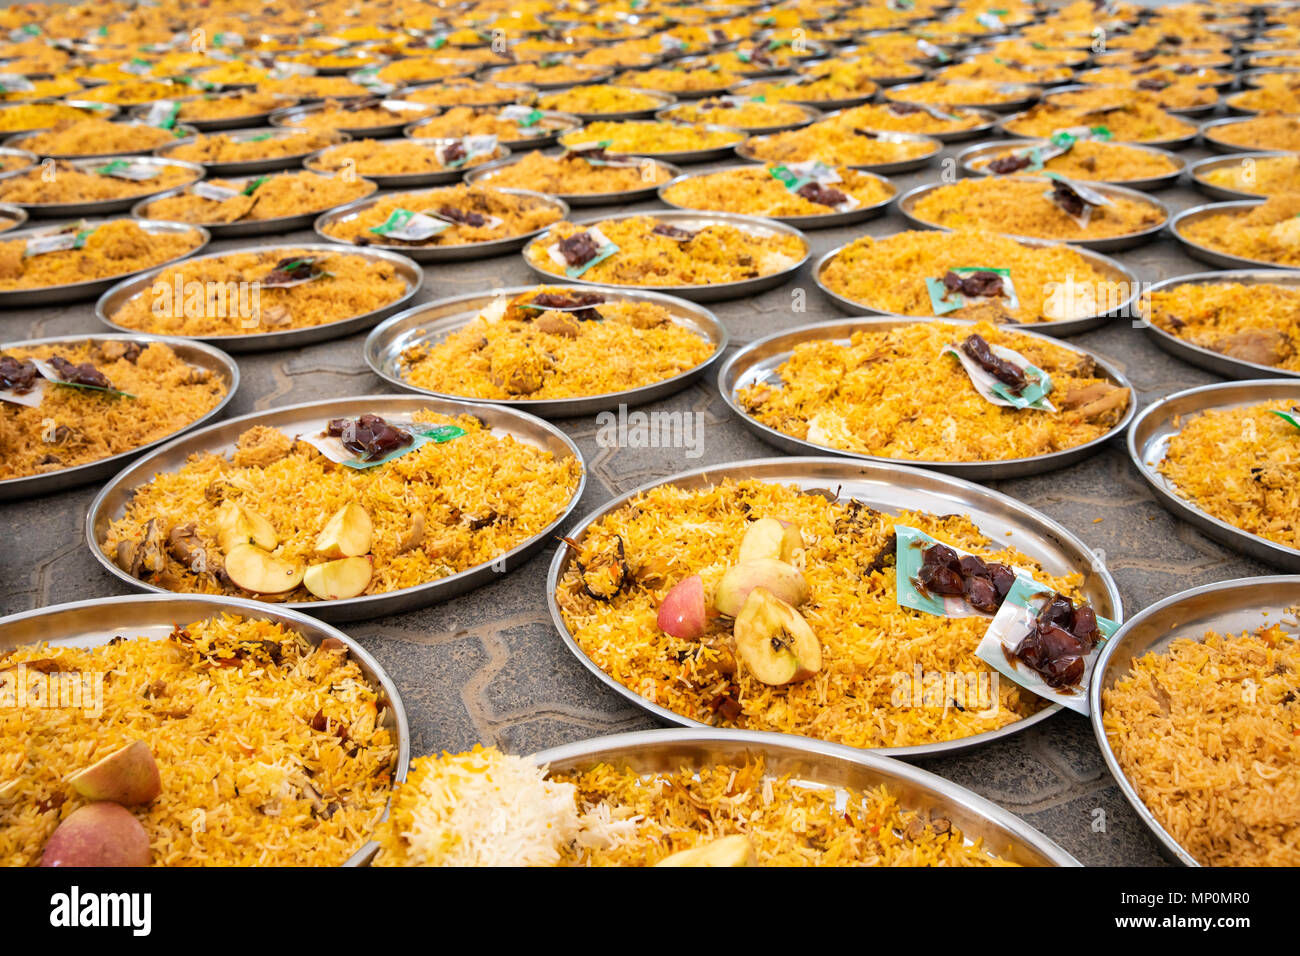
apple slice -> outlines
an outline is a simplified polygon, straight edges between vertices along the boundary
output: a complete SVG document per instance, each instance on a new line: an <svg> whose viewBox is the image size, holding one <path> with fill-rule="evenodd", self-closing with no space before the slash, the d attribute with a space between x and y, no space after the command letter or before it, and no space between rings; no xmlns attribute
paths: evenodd
<svg viewBox="0 0 1300 956"><path fill-rule="evenodd" d="M272 550L278 545L278 538L273 525L265 517L230 500L225 500L217 512L218 541L222 550L228 554L237 546L250 543L268 551Z"/></svg>
<svg viewBox="0 0 1300 956"><path fill-rule="evenodd" d="M704 586L701 576L697 574L688 576L673 586L666 595L658 612L657 623L661 630L679 639L696 640L704 634L707 623Z"/></svg>
<svg viewBox="0 0 1300 956"><path fill-rule="evenodd" d="M747 561L729 568L720 579L715 596L715 606L718 612L729 617L735 617L744 605L751 591L757 587L764 587L785 602L797 606L803 604L808 598L808 587L803 574L795 567L785 562L768 558Z"/></svg>
<svg viewBox="0 0 1300 956"><path fill-rule="evenodd" d="M84 797L92 801L112 801L126 806L147 803L155 799L161 792L161 781L157 765L148 743L137 740L115 751L69 778L68 783Z"/></svg>
<svg viewBox="0 0 1300 956"><path fill-rule="evenodd" d="M752 590L735 622L734 628L737 656L754 678L768 685L779 686L805 679L821 669L822 657L820 643L811 628L794 607L779 598L761 585Z"/></svg>
<svg viewBox="0 0 1300 956"><path fill-rule="evenodd" d="M655 867L740 867L757 866L758 862L754 847L745 835L731 835L672 854L656 863Z"/></svg>
<svg viewBox="0 0 1300 956"><path fill-rule="evenodd" d="M737 564L760 559L771 559L789 562L797 549L801 549L803 545L801 534L797 524L768 517L759 519L748 527L739 548Z"/></svg>
<svg viewBox="0 0 1300 956"><path fill-rule="evenodd" d="M57 827L47 840L40 863L40 867L141 867L150 865L151 853L148 835L141 824L129 810L114 802L94 802L78 808Z"/></svg>
<svg viewBox="0 0 1300 956"><path fill-rule="evenodd" d="M304 573L303 566L276 558L264 549L253 544L239 544L227 553L225 564L226 573L233 582L242 589L259 594L276 594L290 591L301 583Z"/></svg>
<svg viewBox="0 0 1300 956"><path fill-rule="evenodd" d="M327 558L340 558L362 556L370 551L373 533L372 521L364 508L354 502L349 502L337 511L328 521L315 541L315 550Z"/></svg>
<svg viewBox="0 0 1300 956"><path fill-rule="evenodd" d="M304 585L315 596L323 600L341 600L358 596L364 592L370 581L373 569L372 558L368 556L352 556L308 567L303 578Z"/></svg>

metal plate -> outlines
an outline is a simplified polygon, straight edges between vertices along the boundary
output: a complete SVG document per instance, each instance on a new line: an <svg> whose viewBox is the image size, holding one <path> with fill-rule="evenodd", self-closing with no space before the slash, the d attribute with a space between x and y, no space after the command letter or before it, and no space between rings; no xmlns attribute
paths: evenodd
<svg viewBox="0 0 1300 956"><path fill-rule="evenodd" d="M530 104L536 100L537 89L527 84L509 83L493 83L489 85L512 92L512 97L504 100L496 100L488 102L464 103L453 104L458 106L479 107L501 107L513 103ZM433 87L441 87L445 84L439 82L413 84L401 87L391 95L395 98L404 98L406 94ZM440 109L451 107L434 104L425 104Z"/></svg>
<svg viewBox="0 0 1300 956"><path fill-rule="evenodd" d="M655 105L642 109L601 113L570 110L564 114L578 117L585 123L603 121L614 121L661 118L656 114L678 103L678 98L673 94L661 91L629 87L620 87L630 92L635 92L656 99ZM575 88L570 86L553 92L557 94L566 93Z"/></svg>
<svg viewBox="0 0 1300 956"><path fill-rule="evenodd" d="M423 172L390 174L357 173L362 177L376 183L380 189L404 189L426 186L444 185L459 182L464 174L477 167L442 168ZM307 155L301 163L305 169L327 175L335 175L339 171L327 169L319 163L322 154L332 147L327 147ZM497 151L500 155L488 162L499 162L511 156L511 149L498 143ZM454 142L450 139L442 140L429 139L410 142L428 145L431 155L436 144ZM477 166L486 166L487 162Z"/></svg>
<svg viewBox="0 0 1300 956"><path fill-rule="evenodd" d="M1135 273L1118 261L1092 250L1070 246L1097 270L1108 275L1119 289L1126 292L1122 301L1106 304L1111 307L1096 315L1055 321L1012 324L1018 331L1025 329L1042 332L1053 337L1077 334L1107 324L1113 316L1127 313L1139 293L1139 281ZM848 246L845 244L823 255L813 266L813 278L820 291L851 315L877 315L904 318L916 318L865 305L832 290L823 282L822 273L831 260ZM1044 247L1063 244L1037 240L1016 240L1026 246Z"/></svg>
<svg viewBox="0 0 1300 956"><path fill-rule="evenodd" d="M295 127L304 119L325 111L326 105L324 101L304 106L301 105L278 109L269 114L266 121L273 127ZM376 126L354 126L344 123L334 128L355 137L365 137L378 139L400 135L404 127L410 124L411 120L407 118ZM419 108L411 112L435 114L441 111L440 107L419 103L409 103L413 107ZM395 96L380 97L385 102L393 102L406 103Z"/></svg>
<svg viewBox="0 0 1300 956"><path fill-rule="evenodd" d="M1177 517L1193 525L1210 537L1234 550L1266 563L1293 571L1300 571L1300 551L1239 529L1213 516L1174 492L1170 484L1157 470L1167 452L1169 441L1182 427L1177 418L1186 419L1208 409L1228 409L1279 399L1300 402L1300 380L1273 378L1214 384L1180 391L1156 402L1141 412L1131 426L1127 440L1129 456L1141 475L1151 486L1159 502Z"/></svg>
<svg viewBox="0 0 1300 956"><path fill-rule="evenodd" d="M996 114L1018 113L1038 101L1043 94L1043 90L1040 86L1021 83L997 83L993 85L1016 90L1017 99L992 103L957 103L929 104L943 106L971 108ZM887 88L883 94L885 100L895 102L914 102L907 98L908 94L917 84L903 84ZM953 80L944 85L956 87L964 85ZM917 105L927 105L921 102Z"/></svg>
<svg viewBox="0 0 1300 956"><path fill-rule="evenodd" d="M1114 140L1125 145L1143 146L1164 149L1179 149L1192 145L1197 139L1200 131L1193 125L1189 124L1189 130L1186 134L1165 139L1147 140L1140 141ZM1021 119L1024 114L1018 113L1006 117L997 125L1002 134L1012 139L1021 139L1036 138L1029 134L1009 128L1011 124Z"/></svg>
<svg viewBox="0 0 1300 956"><path fill-rule="evenodd" d="M976 164L984 160L989 160L1010 150L1048 145L1050 141L1045 139L1021 138L986 142L968 147L957 155L958 165L966 175L987 177L994 175ZM1083 180L1087 182L1099 182L1136 190L1156 190L1176 185L1188 163L1181 157L1163 149L1135 144L1125 143L1119 145L1162 157L1174 164L1175 169L1164 175L1135 180Z"/></svg>
<svg viewBox="0 0 1300 956"><path fill-rule="evenodd" d="M584 124L579 115L546 110L538 110L543 115L539 122L544 131L538 135L512 140L498 140L501 144L515 151L546 147L554 144L560 135L578 129ZM404 125L400 130L402 135L409 139L422 140L427 138L419 135L421 129L439 117L426 118ZM435 140L445 139L445 137L426 137Z"/></svg>
<svg viewBox="0 0 1300 956"><path fill-rule="evenodd" d="M63 160L74 159L100 159L150 154L150 147L145 147L120 151L84 154L51 154L29 150L24 144L35 134L50 131L48 130L32 130L27 132L6 136L0 143L4 147L25 152L35 152L39 156ZM188 138L196 134L196 130L183 124L177 124L173 130ZM136 122L126 122L118 125L155 129L144 123Z"/></svg>
<svg viewBox="0 0 1300 956"><path fill-rule="evenodd" d="M770 126L762 127L731 127L751 135L765 135L800 128L823 118L824 114L819 109L803 104L791 101L779 105L788 105L803 111L803 118L798 121ZM664 122L686 122L677 119L671 115L676 106L658 110L653 115L654 119ZM680 106L693 104L676 104Z"/></svg>
<svg viewBox="0 0 1300 956"><path fill-rule="evenodd" d="M1264 194L1246 192L1213 184L1207 181L1205 177L1210 172L1227 167L1240 165L1249 160L1254 161L1265 158L1294 158L1296 154L1280 151L1261 151L1257 152L1236 153L1228 156L1210 157L1194 163L1189 170L1190 181L1198 190L1215 199L1226 201L1248 200L1255 201L1265 198Z"/></svg>
<svg viewBox="0 0 1300 956"><path fill-rule="evenodd" d="M853 332L879 332L901 326L936 321L967 327L977 324L972 320L880 317L837 320L815 323L779 332L756 341L732 355L719 372L718 387L722 397L744 426L775 447L795 455L837 455L849 458L926 468L974 481L987 481L1037 474L1075 464L1098 452L1103 443L1124 433L1136 413L1136 391L1118 368L1091 350L1063 343L1019 326L1014 331L1091 358L1105 379L1130 391L1130 400L1124 416L1108 433L1092 441L1068 449L1027 458L970 462L962 461L941 462L911 459L896 459L833 448L788 435L753 418L735 397L739 389L756 384L777 381L777 368L789 359L796 345L816 341L833 341L846 346Z"/></svg>
<svg viewBox="0 0 1300 956"><path fill-rule="evenodd" d="M240 376L238 365L229 355L211 346L183 339L135 333L129 334L90 333L8 342L0 346L0 353L19 347L34 347L109 341L129 341L139 343L158 343L168 345L183 361L219 376L226 385L226 395L208 412L183 428L136 448L95 461L49 473L0 480L0 501L23 499L102 480L122 468L130 459L173 439L182 432L200 427L221 415L232 400L239 386Z"/></svg>
<svg viewBox="0 0 1300 956"><path fill-rule="evenodd" d="M192 249L176 257L145 270L132 270L116 275L61 285L0 291L0 309L52 303L77 301L97 296L115 284L143 272L170 265L201 252L210 242L210 234L201 226L162 220L136 219L135 223L145 232L154 235L194 231L199 234L200 242ZM61 228L61 224L44 224L0 233L3 240L26 239L56 231ZM83 225L95 227L114 220L86 220Z"/></svg>
<svg viewBox="0 0 1300 956"><path fill-rule="evenodd" d="M32 168L40 163L40 157L36 154L26 150L4 147L0 147L0 159L6 159L15 158L25 162L25 166L17 166L4 172L11 173L24 172Z"/></svg>
<svg viewBox="0 0 1300 956"><path fill-rule="evenodd" d="M588 78L576 84L572 81L554 82L546 82L530 81L524 85L541 92L546 92L568 88L577 85L604 83L614 76L615 68L611 66L581 67L590 74ZM487 69L476 76L479 81L492 83L511 84L515 82L498 78L502 71L518 64L503 64L503 65ZM471 75L477 71L471 71Z"/></svg>
<svg viewBox="0 0 1300 956"><path fill-rule="evenodd" d="M773 779L788 775L806 786L818 788L851 788L860 792L886 785L906 810L936 811L954 821L968 840L981 839L987 848L1008 860L1031 866L1079 866L1074 858L1019 818L970 791L928 771L870 752L809 739L770 733L705 729L671 729L614 735L563 745L535 754L532 759L556 773L581 772L601 762L645 774L676 772L685 766L697 768L719 764L741 764L761 756L765 766L764 778Z"/></svg>
<svg viewBox="0 0 1300 956"><path fill-rule="evenodd" d="M876 164L860 164L836 163L850 168L882 175L888 175L914 171L927 167L943 149L943 144L933 137L902 133L888 133L883 135L908 141L922 142L930 145L931 151L915 157ZM756 141L765 137L750 137L736 147L736 154L742 158L754 162L765 164L772 161L755 155L753 147Z"/></svg>
<svg viewBox="0 0 1300 956"><path fill-rule="evenodd" d="M388 262L405 282L406 291L391 303L363 314L321 325L283 331L228 335L183 337L187 341L204 342L237 353L296 347L336 338L366 329L402 306L419 292L423 279L423 270L406 256L380 249L352 248L336 244L308 243L276 243L241 247L192 258L186 262L196 262L240 254L285 251L331 254L353 254L368 259ZM95 304L95 318L114 331L134 332L114 323L111 318L130 300L150 293L158 276L170 266L162 266L118 283L104 293Z"/></svg>
<svg viewBox="0 0 1300 956"><path fill-rule="evenodd" d="M136 590L171 593L126 574L99 546L111 522L121 517L136 488L149 483L157 473L178 471L192 453L229 454L241 433L254 426L269 426L295 435L322 430L329 419L371 413L390 418L426 411L449 415L471 414L482 420L494 436L511 436L517 441L548 451L559 460L570 458L583 462L576 445L559 429L531 415L513 409L422 396L389 394L330 399L256 412L196 431L173 441L126 468L109 481L90 504L85 525L86 543L100 564L122 582ZM586 466L567 506L548 526L494 560L428 583L379 594L334 601L278 602L269 606L291 608L328 621L370 620L442 602L494 580L525 562L567 521L586 487Z"/></svg>
<svg viewBox="0 0 1300 956"><path fill-rule="evenodd" d="M237 220L233 222L202 224L215 238L227 238L248 237L281 233L310 228L317 217L338 207L331 207L324 210L258 220ZM130 215L139 218L147 218L147 207L155 201L188 192L191 187L181 187L151 196L137 202L131 207ZM245 184L259 177L247 176L229 178L233 183ZM372 187L367 195L372 195L379 187L372 181L359 177L358 181L367 183ZM332 175L314 170L306 170L314 175L327 176Z"/></svg>
<svg viewBox="0 0 1300 956"><path fill-rule="evenodd" d="M1121 768L1104 729L1102 693L1132 673L1132 661L1148 653L1162 654L1175 639L1188 638L1201 642L1209 630L1225 635L1257 630L1287 620L1300 597L1300 576L1277 576L1248 578L1219 582L1180 592L1151 606L1136 615L1105 643L1098 659L1090 690L1091 724L1106 765L1128 802L1162 845L1162 855L1191 867L1200 865L1155 818Z"/></svg>
<svg viewBox="0 0 1300 956"><path fill-rule="evenodd" d="M1269 74L1300 74L1300 67L1268 67L1256 69L1241 71L1237 77L1242 88L1260 88L1263 84L1259 82L1262 77Z"/></svg>
<svg viewBox="0 0 1300 956"><path fill-rule="evenodd" d="M199 164L213 177L249 175L286 170L297 166L308 157L320 151L316 150L297 154L256 159L225 162L207 162ZM240 142L264 136L274 139L287 138L294 135L315 132L306 128L294 127L279 127L272 129L259 128L230 130L216 135L227 136L233 141ZM178 146L194 143L197 137L187 136L152 151L154 156L168 157ZM351 137L343 133L332 133L336 141L330 145L336 145L350 141Z"/></svg>
<svg viewBox="0 0 1300 956"><path fill-rule="evenodd" d="M558 193L550 194L563 201L571 207L617 205L655 198L659 187L653 184L635 189L608 193L572 194ZM490 185L494 173L523 159L523 154L508 159L498 160L475 167L465 174L464 181L467 185ZM652 163L661 170L668 172L671 179L682 175L682 170L675 165L649 157L634 157L640 162ZM566 152L562 149L542 154L549 157L557 157Z"/></svg>
<svg viewBox="0 0 1300 956"><path fill-rule="evenodd" d="M318 236L332 244L332 248L365 248L390 251L419 262L450 261L484 258L516 251L535 237L545 232L549 226L512 236L483 242L454 245L398 245L374 241L364 247L328 234L325 230L327 226L355 218L381 201L392 198L391 194L357 200L320 215L316 219L313 227ZM554 196L527 190L501 188L499 192L511 195L536 199L560 212L560 219L567 218L569 211L568 204Z"/></svg>
<svg viewBox="0 0 1300 956"><path fill-rule="evenodd" d="M646 484L601 506L570 527L567 537L580 544L591 525L644 492L665 484L686 489L710 488L723 479L757 480L809 489L839 489L840 499L854 498L874 508L894 515L906 509L936 514L964 513L993 541L1002 542L1037 560L1049 574L1082 573L1081 592L1101 615L1122 622L1122 605L1117 587L1094 553L1063 526L1016 500L964 480L913 467L833 458L782 457L744 461L705 467ZM569 564L574 549L561 546L554 555L547 576L547 598L553 622L569 650L599 680L627 700L670 724L693 727L705 726L653 703L607 674L580 649L566 626L555 598L556 589ZM907 758L920 758L969 749L1037 725L1061 708L1054 703L1027 718L993 731L943 742L891 748L871 748L872 753ZM729 737L743 732L717 728Z"/></svg>
<svg viewBox="0 0 1300 956"><path fill-rule="evenodd" d="M1044 102L1069 107L1067 99L1069 94L1090 91L1095 92L1105 89L1113 89L1118 97L1131 91L1115 84L1071 84L1046 90L1043 96ZM1206 116L1215 112L1219 104L1219 98L1217 94L1210 103L1178 108L1162 107L1164 112L1186 118Z"/></svg>
<svg viewBox="0 0 1300 956"><path fill-rule="evenodd" d="M1050 242L1064 242L1076 247L1105 252L1119 251L1152 241L1161 234L1170 220L1170 212L1165 204L1140 191L1101 183L1091 183L1092 187L1098 192L1110 198L1124 198L1144 205L1153 206L1160 212L1162 219L1157 225L1140 231L1119 236L1096 238L1048 239L1044 237L1022 236L988 230L1018 240L1031 239ZM914 226L951 233L952 228L922 219L914 213L915 204L928 194L953 184L940 182L918 186L899 198L897 208L904 219ZM1051 179L1031 175L1020 175L1015 178L1037 180L1043 183L1045 188L1051 188Z"/></svg>
<svg viewBox="0 0 1300 956"><path fill-rule="evenodd" d="M106 200L65 202L29 203L19 204L35 217L66 217L99 216L129 210L134 204L155 199L160 193L185 189L205 176L204 168L195 163L144 156L130 160L135 165L147 166L160 170L167 167L186 169L191 173L191 179L180 186ZM92 172L94 168L104 166L103 160L62 160L82 172ZM25 173L30 170L21 170L14 172L0 173L0 182Z"/></svg>
<svg viewBox="0 0 1300 956"><path fill-rule="evenodd" d="M664 293L697 302L716 301L739 298L780 285L801 268L811 255L811 247L806 237L795 228L773 220L727 213L666 210L638 212L594 217L573 221L578 225L587 225L645 216L686 229L698 229L711 225L733 226L759 236L784 235L798 237L805 247L804 256L794 265L772 274L744 280L708 284L667 286L615 286L619 288ZM586 286L602 286L599 282L545 272L533 265L529 258L530 250L547 242L549 229L528 243L523 252L524 263L545 282L569 283Z"/></svg>
<svg viewBox="0 0 1300 956"><path fill-rule="evenodd" d="M411 384L403 373L402 356L411 346L438 343L469 323L499 296L513 297L540 288L536 286L513 286L452 297L413 307L385 321L368 336L364 349L365 361L376 374L398 388L436 397L488 403L515 408L549 419L590 414L618 406L641 404L671 395L702 376L720 360L730 338L724 325L712 312L696 304L681 299L655 293L602 286L586 287L578 291L598 290L612 299L654 303L670 311L677 326L690 330L713 345L714 352L698 366L663 381L623 391L576 398L544 400L501 400L439 393ZM562 283L548 283L548 287L564 287Z"/></svg>
<svg viewBox="0 0 1300 956"><path fill-rule="evenodd" d="M879 90L880 81L873 78L872 82L878 85L869 92L864 92L856 96L825 99L783 99L781 101L812 108L823 112L834 111L866 104L874 98ZM762 80L749 80L731 85L725 92L730 95L743 96L751 96L753 90L784 78L774 77ZM787 78L795 82L802 77L795 76Z"/></svg>
<svg viewBox="0 0 1300 956"><path fill-rule="evenodd" d="M1223 119L1213 120L1203 124L1200 128L1199 133L1201 144L1211 150L1220 153L1256 153L1270 151L1267 147L1256 145L1241 145L1229 143L1220 139L1215 135L1223 128L1253 121L1256 117L1229 117Z"/></svg>
<svg viewBox="0 0 1300 956"><path fill-rule="evenodd" d="M89 648L103 646L118 635L163 640L178 626L228 613L272 621L303 636L312 645L320 645L327 637L341 641L372 686L384 693L389 703L379 724L390 728L397 746L394 784L404 783L410 764L411 737L404 706L395 684L377 660L357 642L344 633L310 617L284 608L236 598L199 595L126 595L62 604L0 618L0 651L43 641L58 646ZM342 866L358 866L367 856L368 843L354 852Z"/></svg>
<svg viewBox="0 0 1300 956"><path fill-rule="evenodd" d="M1255 199L1202 205L1187 209L1175 216L1169 223L1169 232L1191 257L1220 268L1231 269L1264 267L1286 269L1300 267L1262 260L1256 260L1215 250L1191 241L1182 234L1181 229L1184 225L1210 216L1239 211L1244 211L1263 204L1265 200L1262 196Z"/></svg>
<svg viewBox="0 0 1300 956"><path fill-rule="evenodd" d="M283 105L274 109L255 113L223 118L194 120L189 121L184 125L198 132L212 132L232 129L247 128L264 125L274 113L287 109L297 104L299 98L277 93L277 97L285 101ZM131 107L128 114L131 119L140 121L144 120L153 104L147 103ZM196 96L176 98L178 102L200 98Z"/></svg>
<svg viewBox="0 0 1300 956"><path fill-rule="evenodd" d="M819 215L775 216L764 217L804 230L812 230L852 224L881 216L898 196L896 184L884 177L859 170L860 174L874 178L891 191L888 197L875 203L844 211L837 211ZM684 206L667 199L666 194L669 187L686 180L702 178L737 169L752 169L752 166L739 166L692 174L681 175L660 186L657 191L658 199L671 208L694 211L693 207Z"/></svg>
<svg viewBox="0 0 1300 956"><path fill-rule="evenodd" d="M668 163L687 164L718 160L728 158L744 141L744 132L738 129L711 124L667 123L671 126L695 126L708 131L722 131L736 134L739 138L729 144L691 150L673 150L650 152L620 152L616 151L610 154L616 156L653 158ZM560 146L566 146L561 137ZM578 133L584 132L580 129Z"/></svg>
<svg viewBox="0 0 1300 956"><path fill-rule="evenodd" d="M999 118L997 114L988 109L962 106L951 107L978 116L982 121L979 125L963 129L941 132L932 132L924 134L901 134L927 137L946 144L975 138L989 134L997 129ZM883 133L898 133L898 131L875 128L864 124L861 128ZM838 110L827 114L822 118L829 119L841 117L846 110ZM887 106L894 105L893 100L878 105Z"/></svg>
<svg viewBox="0 0 1300 956"><path fill-rule="evenodd" d="M5 203L0 203L0 233L4 233L21 228L28 221L28 213L22 206ZM1 242L8 236L0 236ZM10 221L8 225L3 225L6 220Z"/></svg>
<svg viewBox="0 0 1300 956"><path fill-rule="evenodd" d="M1158 347L1180 359L1228 378L1239 379L1254 379L1267 376L1300 377L1300 373L1250 362L1194 344L1155 325L1148 320L1144 322L1145 330ZM1268 283L1300 288L1300 272L1280 269L1220 271L1183 275L1157 282L1146 290L1139 306L1141 314L1145 317L1145 296L1186 284L1224 284L1239 283L1245 285Z"/></svg>

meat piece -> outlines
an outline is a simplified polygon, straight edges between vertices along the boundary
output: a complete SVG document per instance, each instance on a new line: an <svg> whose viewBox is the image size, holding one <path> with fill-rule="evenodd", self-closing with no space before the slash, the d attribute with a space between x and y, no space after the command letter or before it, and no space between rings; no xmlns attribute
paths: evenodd
<svg viewBox="0 0 1300 956"><path fill-rule="evenodd" d="M265 467L289 455L293 449L294 440L278 430L267 426L254 426L241 434L231 458L232 463L237 467Z"/></svg>
<svg viewBox="0 0 1300 956"><path fill-rule="evenodd" d="M503 345L494 348L490 358L489 373L492 381L509 393L519 395L533 393L542 387L548 364L545 358L535 350L525 345Z"/></svg>
<svg viewBox="0 0 1300 956"><path fill-rule="evenodd" d="M1229 356L1259 365L1276 366L1291 353L1290 341L1285 333L1275 329L1253 329L1232 334L1219 339L1214 345L1215 350Z"/></svg>
<svg viewBox="0 0 1300 956"><path fill-rule="evenodd" d="M110 362L122 359L134 364L143 350L141 346L134 341L108 340L99 344L98 349L99 354L103 361Z"/></svg>
<svg viewBox="0 0 1300 956"><path fill-rule="evenodd" d="M538 331L573 339L578 338L580 331L578 322L567 313L549 312L538 317L532 324Z"/></svg>
<svg viewBox="0 0 1300 956"><path fill-rule="evenodd" d="M1127 408L1129 397L1129 390L1125 388L1112 387L1101 396L1077 408L1077 415L1086 420L1096 420L1113 412L1122 411Z"/></svg>

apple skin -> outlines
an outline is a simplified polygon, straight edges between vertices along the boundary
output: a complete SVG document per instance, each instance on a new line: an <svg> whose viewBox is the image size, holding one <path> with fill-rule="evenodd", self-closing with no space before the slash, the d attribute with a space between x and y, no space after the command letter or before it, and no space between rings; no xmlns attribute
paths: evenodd
<svg viewBox="0 0 1300 956"><path fill-rule="evenodd" d="M149 803L161 793L161 780L157 764L147 743L137 740L114 752L69 779L70 785L89 801L110 801L126 806Z"/></svg>
<svg viewBox="0 0 1300 956"><path fill-rule="evenodd" d="M715 597L715 606L719 613L733 618L740 612L750 592L756 587L765 587L782 600L796 607L808 600L808 587L803 573L788 563L773 559L755 559L733 566L726 571L719 583Z"/></svg>
<svg viewBox="0 0 1300 956"><path fill-rule="evenodd" d="M133 814L119 804L108 802L94 802L78 808L59 825L47 841L40 863L40 867L141 867L150 865L152 858L148 835Z"/></svg>
<svg viewBox="0 0 1300 956"><path fill-rule="evenodd" d="M666 595L658 613L657 622L660 629L672 636L682 639L695 640L704 634L707 622L704 585L700 575L690 575L673 586Z"/></svg>

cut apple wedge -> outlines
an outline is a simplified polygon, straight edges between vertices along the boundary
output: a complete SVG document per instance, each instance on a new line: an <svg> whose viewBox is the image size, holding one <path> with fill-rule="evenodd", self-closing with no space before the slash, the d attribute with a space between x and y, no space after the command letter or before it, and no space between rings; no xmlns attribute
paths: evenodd
<svg viewBox="0 0 1300 956"><path fill-rule="evenodd" d="M366 554L371 550L373 527L370 517L364 508L354 502L349 502L337 511L328 521L316 539L315 550L325 557L334 558L358 557Z"/></svg>
<svg viewBox="0 0 1300 956"><path fill-rule="evenodd" d="M745 533L739 549L737 563L741 564L752 560L771 559L789 562L797 550L804 546L798 525L770 517L765 517L751 524Z"/></svg>
<svg viewBox="0 0 1300 956"><path fill-rule="evenodd" d="M807 678L821 669L822 657L820 643L811 628L795 608L760 585L752 590L735 621L734 632L737 655L750 674L756 679L768 685L779 686Z"/></svg>
<svg viewBox="0 0 1300 956"><path fill-rule="evenodd" d="M304 585L315 596L323 600L341 600L358 596L364 592L372 576L373 560L370 556L352 556L308 567L303 578Z"/></svg>
<svg viewBox="0 0 1300 956"><path fill-rule="evenodd" d="M92 801L112 801L126 806L147 803L155 799L161 792L161 781L158 767L149 745L143 741L137 740L111 753L92 765L76 773L67 782L84 797Z"/></svg>
<svg viewBox="0 0 1300 956"><path fill-rule="evenodd" d="M278 545L278 537L271 522L263 516L232 501L226 500L221 505L217 514L218 533L217 538L222 551L228 554L239 545L252 544L267 551L273 550Z"/></svg>
<svg viewBox="0 0 1300 956"><path fill-rule="evenodd" d="M758 862L754 847L745 835L731 835L672 854L656 863L655 867L740 867L757 866Z"/></svg>
<svg viewBox="0 0 1300 956"><path fill-rule="evenodd" d="M758 587L763 587L785 602L797 606L803 604L808 598L808 587L804 575L795 567L785 562L770 558L761 558L744 562L727 569L718 585L715 596L715 606L718 612L729 617L735 617L744 605L751 591Z"/></svg>
<svg viewBox="0 0 1300 956"><path fill-rule="evenodd" d="M226 573L233 582L242 589L258 594L277 594L291 590L303 581L304 570L301 565L279 559L262 548L252 544L240 544L231 549L227 554L225 562Z"/></svg>

